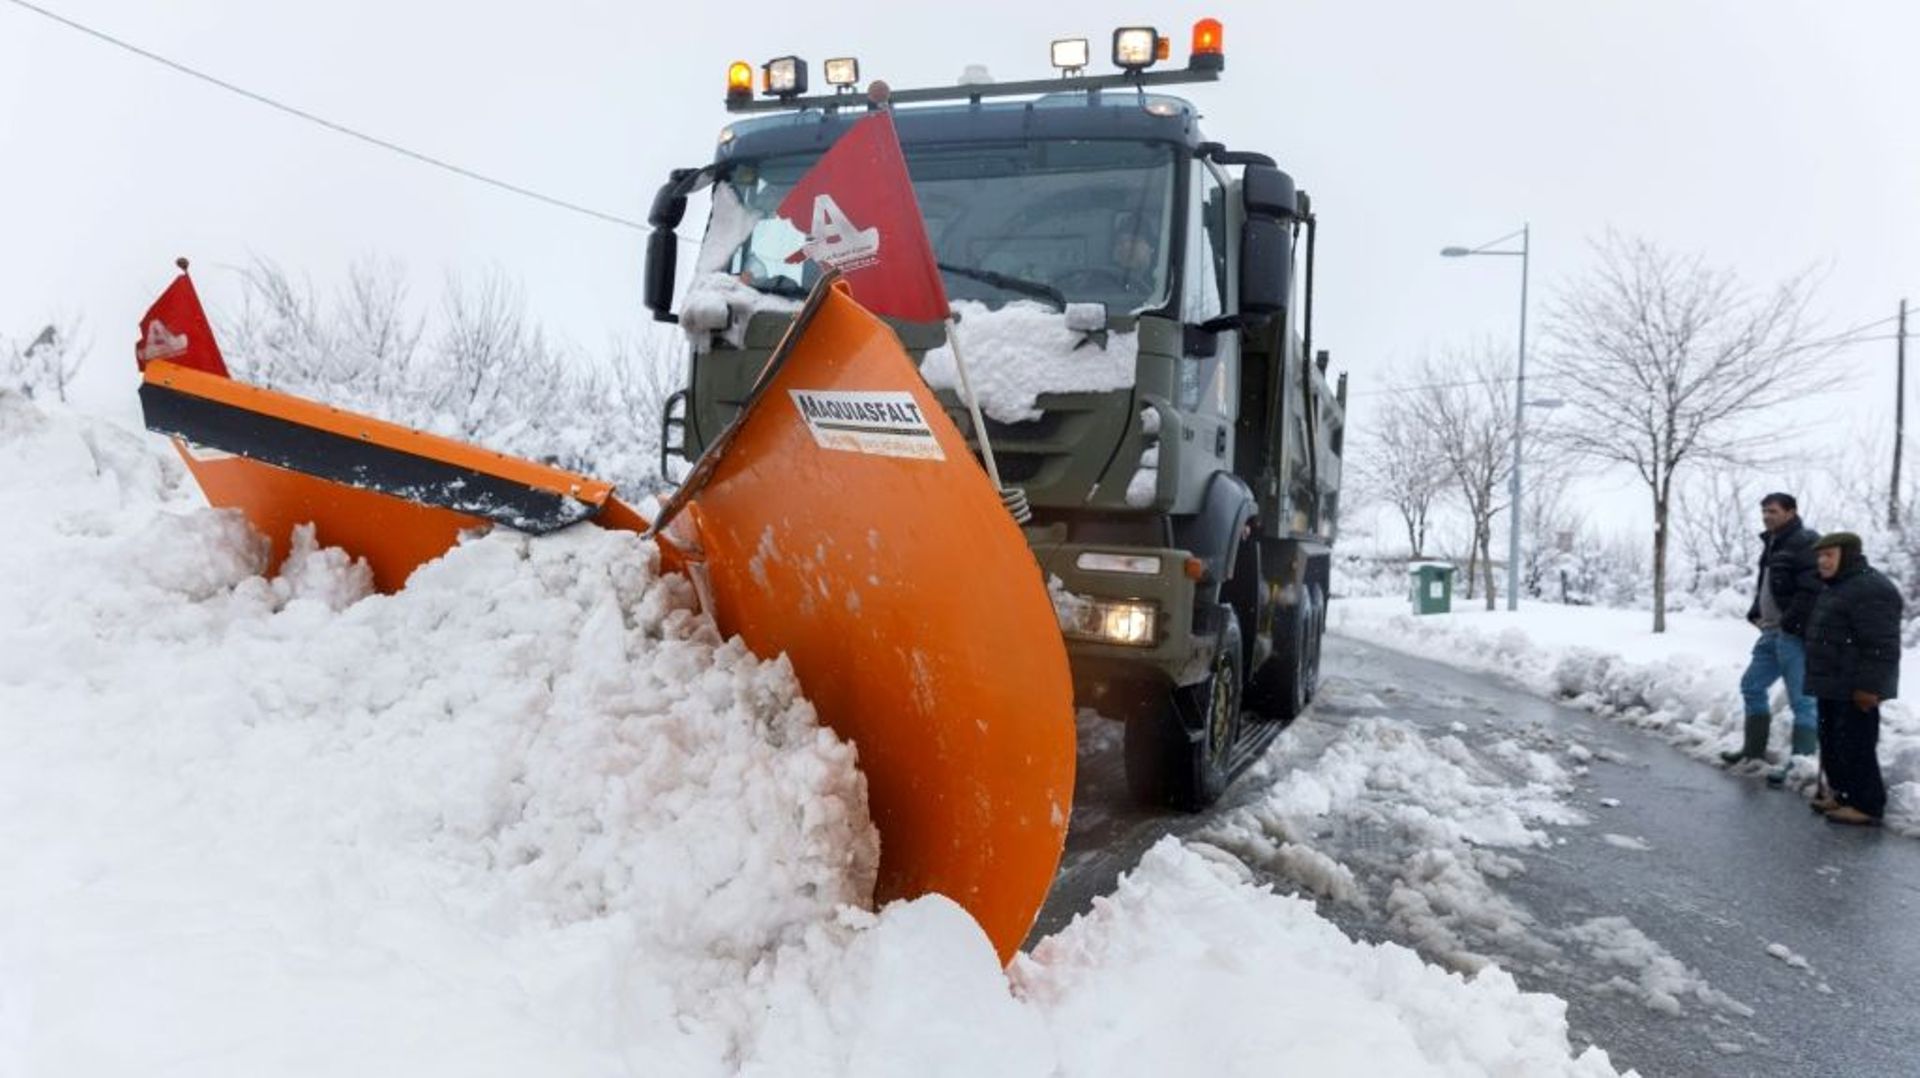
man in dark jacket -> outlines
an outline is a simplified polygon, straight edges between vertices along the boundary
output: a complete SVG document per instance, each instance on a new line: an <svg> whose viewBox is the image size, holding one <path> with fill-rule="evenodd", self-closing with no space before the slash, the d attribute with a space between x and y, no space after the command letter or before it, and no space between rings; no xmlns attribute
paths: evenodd
<svg viewBox="0 0 1920 1078"><path fill-rule="evenodd" d="M1867 564L1858 535L1837 531L1814 543L1820 575L1826 582L1807 625L1808 688L1818 700L1820 754L1832 797L1816 800L1814 807L1834 823L1877 825L1885 811L1886 793L1877 759L1880 702L1896 696L1901 654L1902 595L1891 581Z"/></svg>
<svg viewBox="0 0 1920 1078"><path fill-rule="evenodd" d="M1740 686L1745 709L1744 741L1741 748L1720 754L1727 764L1765 758L1772 719L1769 694L1774 681L1784 681L1788 703L1793 715L1790 755L1810 755L1818 748L1816 705L1804 686L1806 660L1803 640L1807 619L1821 588L1811 547L1820 535L1803 524L1797 514L1797 500L1788 493L1770 493L1761 500L1761 514L1765 528L1756 584L1756 596L1747 618L1760 632ZM1770 784L1783 783L1792 766L1790 757L1768 775Z"/></svg>

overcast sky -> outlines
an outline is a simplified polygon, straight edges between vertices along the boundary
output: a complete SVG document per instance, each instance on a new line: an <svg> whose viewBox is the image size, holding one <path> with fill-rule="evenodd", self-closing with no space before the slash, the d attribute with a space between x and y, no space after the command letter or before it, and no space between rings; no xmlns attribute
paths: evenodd
<svg viewBox="0 0 1920 1078"><path fill-rule="evenodd" d="M1225 21L1226 80L1191 90L1211 138L1274 155L1314 197L1322 225L1317 338L1363 394L1395 381L1391 367L1482 338L1511 339L1517 310L1517 259L1441 260L1441 245L1478 243L1532 222L1536 305L1590 264L1589 240L1612 227L1729 266L1759 285L1812 266L1824 275L1817 309L1837 329L1891 314L1901 294L1920 302L1920 7L1908 0L1587 0L1285 0L1232 4L975 3L944 14L932 5L833 2L648 5L607 0L273 3L232 0L37 0L33 2L245 87L424 152L617 216L639 220L668 168L707 161L720 126L727 61L851 54L895 87L948 83L970 62L1005 80L1046 76L1049 39L1087 35L1099 57L1115 24L1157 23L1183 57L1192 20L1210 14ZM639 328L643 234L484 187L286 117L118 50L0 0L0 333L24 337L55 315L83 315L96 346L83 389L88 399L132 401L129 348L137 318L184 253L215 306L237 299L232 267L266 256L329 287L357 257L392 257L407 264L430 299L443 272L501 267L523 284L536 317L585 349ZM1847 398L1875 421L1890 411L1892 342L1850 349L1835 364L1873 389ZM1832 415L1831 404L1808 404L1804 419Z"/></svg>

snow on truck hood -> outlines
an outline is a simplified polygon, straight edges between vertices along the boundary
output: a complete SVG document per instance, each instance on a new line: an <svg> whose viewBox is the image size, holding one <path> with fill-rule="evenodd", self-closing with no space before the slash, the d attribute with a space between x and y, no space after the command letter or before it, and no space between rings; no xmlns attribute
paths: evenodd
<svg viewBox="0 0 1920 1078"><path fill-rule="evenodd" d="M162 440L0 393L0 502L15 508L0 536L15 571L0 575L0 1045L0 1074L173 1076L215 1073L344 1075L1105 1074L1213 1072L1613 1074L1602 1052L1570 1053L1561 1001L1522 993L1498 969L1467 979L1423 963L1408 950L1351 942L1304 901L1256 887L1223 854L1162 842L1109 899L1002 973L988 940L958 906L937 896L865 911L877 848L853 748L819 727L784 661L761 661L715 633L682 580L659 575L654 550L633 535L580 528L533 541L501 532L467 542L419 571L405 593L379 597L342 553L301 542L279 578L261 577L266 544L235 514L204 509Z"/></svg>
<svg viewBox="0 0 1920 1078"><path fill-rule="evenodd" d="M1006 424L1039 418L1038 398L1041 394L1102 391L1133 387L1136 378L1137 332L1109 332L1103 342L1067 328L1065 316L1049 307L1023 299L994 310L974 301L962 300L952 305L961 318L956 329L972 386L987 417ZM927 351L920 371L930 387L960 392L960 382L952 348L946 343Z"/></svg>

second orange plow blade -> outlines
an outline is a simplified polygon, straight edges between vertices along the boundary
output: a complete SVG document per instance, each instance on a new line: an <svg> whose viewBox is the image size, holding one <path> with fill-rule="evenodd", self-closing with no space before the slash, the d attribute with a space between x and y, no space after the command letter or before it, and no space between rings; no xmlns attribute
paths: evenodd
<svg viewBox="0 0 1920 1078"><path fill-rule="evenodd" d="M1058 866L1072 804L1075 745L1071 676L1057 620L1037 562L964 441L927 388L890 329L833 283L818 287L762 375L742 415L708 452L662 516L670 534L694 538L720 626L763 655L785 652L822 717L857 745L883 847L877 901L939 891L967 907L1008 960L1030 928Z"/></svg>

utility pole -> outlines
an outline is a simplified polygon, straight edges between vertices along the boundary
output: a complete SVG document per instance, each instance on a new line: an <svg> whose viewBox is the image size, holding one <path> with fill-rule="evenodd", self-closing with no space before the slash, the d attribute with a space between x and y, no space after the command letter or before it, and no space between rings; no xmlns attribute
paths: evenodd
<svg viewBox="0 0 1920 1078"><path fill-rule="evenodd" d="M1888 526L1897 529L1900 523L1900 487L1904 428L1905 390L1906 327L1907 301L1903 298L1900 303L1898 317L1897 350L1896 428L1894 442L1894 454L1889 499Z"/></svg>
<svg viewBox="0 0 1920 1078"><path fill-rule="evenodd" d="M1463 257L1473 255L1517 256L1522 259L1518 350L1516 358L1515 413L1512 441L1512 464L1509 480L1509 536L1507 610L1516 611L1518 602L1520 566L1520 539L1523 489L1521 471L1525 409L1528 405L1525 396L1527 294L1530 256L1530 223L1523 223L1522 229L1472 249L1456 246L1444 247L1440 253L1443 257ZM1521 239L1521 249L1490 249L1516 237Z"/></svg>

